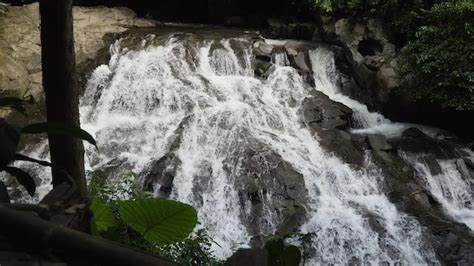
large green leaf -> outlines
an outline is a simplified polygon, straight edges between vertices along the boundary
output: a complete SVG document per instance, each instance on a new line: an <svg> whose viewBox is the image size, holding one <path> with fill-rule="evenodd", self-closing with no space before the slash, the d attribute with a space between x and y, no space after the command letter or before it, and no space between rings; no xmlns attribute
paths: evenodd
<svg viewBox="0 0 474 266"><path fill-rule="evenodd" d="M270 239L266 242L265 247L268 251L269 265L280 266L284 266L283 261L282 255L283 255L285 249L283 239L280 237L276 237Z"/></svg>
<svg viewBox="0 0 474 266"><path fill-rule="evenodd" d="M299 266L302 258L300 249L297 247L293 245L289 245L291 246L286 247L282 257L283 257L283 264L286 266Z"/></svg>
<svg viewBox="0 0 474 266"><path fill-rule="evenodd" d="M11 161L15 155L18 144L20 137L19 131L14 127L8 123L4 120L0 118L0 169L4 168Z"/></svg>
<svg viewBox="0 0 474 266"><path fill-rule="evenodd" d="M114 228L118 226L117 222L114 215L110 210L107 205L98 199L94 198L91 203L90 208L93 214L92 221L92 233L97 234L101 232L106 231L110 228Z"/></svg>
<svg viewBox="0 0 474 266"><path fill-rule="evenodd" d="M299 266L302 258L300 249L294 245L290 245L285 248L285 243L283 237L275 237L270 239L266 242L265 247L268 251L269 264L276 266Z"/></svg>
<svg viewBox="0 0 474 266"><path fill-rule="evenodd" d="M34 196L36 189L36 185L34 179L26 172L18 168L12 167L5 167L3 170L15 177L20 184L25 187L30 196Z"/></svg>
<svg viewBox="0 0 474 266"><path fill-rule="evenodd" d="M184 240L193 230L197 223L197 212L192 206L182 203L170 200L162 199L145 199L139 200L126 201L121 204L119 208L119 213L126 224L141 234L147 240L152 243L159 245L163 245L175 243Z"/></svg>
<svg viewBox="0 0 474 266"><path fill-rule="evenodd" d="M62 135L69 136L77 138L88 141L88 142L97 147L95 139L87 132L82 129L78 127L56 123L50 122L45 122L43 123L32 124L25 127L21 130L21 133L26 134L35 134L46 133L56 135Z"/></svg>

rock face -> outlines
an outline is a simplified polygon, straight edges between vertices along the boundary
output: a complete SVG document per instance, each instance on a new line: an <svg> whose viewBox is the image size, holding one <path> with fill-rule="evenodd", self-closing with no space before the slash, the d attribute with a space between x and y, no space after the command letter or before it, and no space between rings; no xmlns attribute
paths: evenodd
<svg viewBox="0 0 474 266"><path fill-rule="evenodd" d="M342 47L342 51L338 66L341 69L350 69L351 75L347 79L346 92L350 94L353 98L357 99L367 104L369 108L380 109L382 105L386 104L393 90L399 86L395 70L397 63L398 50L395 45L389 42L381 21L374 19L369 19L365 22L360 22L354 23L351 19L344 18L336 21L330 19L326 19L325 31Z"/></svg>
<svg viewBox="0 0 474 266"><path fill-rule="evenodd" d="M289 233L295 230L305 222L305 206L307 199L307 193L303 176L274 152L257 142L252 141L243 151L240 155L239 164L243 170L237 179L237 184L240 198L243 206L247 200L251 202L250 211L251 215L243 215L241 218L247 226L251 235L265 234L271 234L271 231L266 227L267 223L263 218L269 214L261 215L266 210L273 210L272 216L277 216L275 220L280 222L277 226L278 233L283 234Z"/></svg>
<svg viewBox="0 0 474 266"><path fill-rule="evenodd" d="M38 3L17 7L8 7L7 12L0 17L0 74L0 97L10 96L17 97L26 97L31 95L38 104L33 107L28 112L34 118L41 119L44 114L44 96L42 92L41 52L39 26L40 21ZM88 8L74 7L73 11L74 21L74 32L76 56L76 61L79 66L86 63L90 60L94 60L101 49L107 48L111 44L103 38L108 34L125 32L129 27L150 27L156 25L153 21L137 18L134 12L126 8L112 8L100 7ZM0 117L6 117L19 123L23 122L21 117L3 109L0 113Z"/></svg>
<svg viewBox="0 0 474 266"><path fill-rule="evenodd" d="M366 168L369 156L384 178L380 181L386 194L399 210L416 218L426 229L424 237L433 242L440 260L447 263L462 263L469 265L474 263L474 252L472 234L464 225L455 222L443 212L440 204L417 177L415 169L400 154L404 152L423 154L422 160L432 175L440 175L443 171L438 159L456 159L456 166L462 173L464 179L474 179L474 163L464 150L466 146L450 139L435 139L414 128L407 129L399 138L388 138L379 134L355 134L351 133L352 110L343 104L335 102L321 92L313 91L302 103L300 117L302 123L314 136L328 153L332 153L355 169ZM269 217L276 222L277 233L284 234L295 231L308 219L306 210L309 198L303 175L269 147L255 139L248 138L238 149L236 153L223 161L223 166L239 165L237 174L225 169L228 175L233 175L240 205L243 210L240 218L252 238L252 247L261 248L265 237L274 233L265 217ZM347 47L334 49L339 72L344 76L341 85L344 92L376 108L398 84L394 78L397 52L395 46L387 41L378 21L370 20L365 24L352 24L347 20L339 20L332 26L332 32ZM0 18L0 96L11 96L22 97L31 95L40 103L37 112L39 117L42 112L41 68L38 23L38 4L22 7L11 7L5 16ZM154 26L154 22L135 18L135 14L128 9L118 8L74 8L77 61L84 74L92 61L97 63L111 41L108 37L127 31L127 27L145 27ZM270 45L256 35L250 39L255 57L252 63L258 78L265 79L275 70L275 63L295 68L309 86L314 85L308 51L315 44L293 41L288 41L281 45ZM174 134L174 138L166 154L152 163L140 175L144 188L161 197L169 197L173 191L173 183L181 163L177 154L182 141L183 129L187 122L185 118ZM107 176L133 169L126 161L112 160L102 169ZM146 31L140 31L135 39L132 33L128 36L129 48L138 48ZM194 188L198 203L200 192L205 186L212 173L197 180ZM261 261L261 254L249 254L253 261ZM237 18L229 19L229 24L240 23ZM237 263L248 262L243 254ZM370 226L377 227L376 222L369 219ZM218 31L214 38L223 38ZM234 47L240 43L232 43Z"/></svg>

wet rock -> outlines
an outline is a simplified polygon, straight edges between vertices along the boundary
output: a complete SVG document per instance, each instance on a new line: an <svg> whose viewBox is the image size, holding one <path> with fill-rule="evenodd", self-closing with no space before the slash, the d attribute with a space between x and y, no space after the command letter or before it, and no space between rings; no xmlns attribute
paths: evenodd
<svg viewBox="0 0 474 266"><path fill-rule="evenodd" d="M420 138L427 137L427 135L422 132L422 131L417 128L413 127L407 129L402 133L402 137L407 138Z"/></svg>
<svg viewBox="0 0 474 266"><path fill-rule="evenodd" d="M254 71L256 76L263 78L267 78L269 73L270 73L269 71L272 66L272 64L268 61L261 60L260 58L256 58L253 62Z"/></svg>
<svg viewBox="0 0 474 266"><path fill-rule="evenodd" d="M180 124L174 135L174 139L169 148L168 149L168 153L154 162L140 174L141 184L145 190L153 192L161 197L169 197L172 191L174 178L176 175L177 168L181 162L176 154L181 142L184 126L190 121L191 117L186 117Z"/></svg>
<svg viewBox="0 0 474 266"><path fill-rule="evenodd" d="M310 98L306 98L303 102L303 117L305 122L311 129L315 131L337 129L347 129L349 126L352 113L352 110L343 104L335 102L329 99L329 97L320 92L315 91Z"/></svg>
<svg viewBox="0 0 474 266"><path fill-rule="evenodd" d="M427 165L431 175L438 175L442 173L443 172L441 167L438 162L433 156L429 155L422 157L423 162Z"/></svg>
<svg viewBox="0 0 474 266"><path fill-rule="evenodd" d="M473 169L469 166L466 163L467 159L457 159L455 163L456 165L456 167L461 174L462 177L468 182L470 182L473 178L474 180L474 169Z"/></svg>
<svg viewBox="0 0 474 266"><path fill-rule="evenodd" d="M454 232L449 231L444 234L443 241L441 241L439 246L437 250L438 255L443 258L446 264L459 265L474 265L474 249L467 243L473 241L472 237L467 236L460 236Z"/></svg>
<svg viewBox="0 0 474 266"><path fill-rule="evenodd" d="M148 191L155 192L158 196L167 198L171 194L173 186L173 182L176 172L177 158L173 154L169 154L164 156L152 164L151 168L147 172L142 181L144 189ZM159 187L158 191L155 191L157 185Z"/></svg>
<svg viewBox="0 0 474 266"><path fill-rule="evenodd" d="M412 194L413 199L424 208L429 209L431 208L431 205L429 201L428 195L422 191L419 191Z"/></svg>
<svg viewBox="0 0 474 266"><path fill-rule="evenodd" d="M468 158L466 158L465 157L464 162L469 169L474 171L474 161Z"/></svg>
<svg viewBox="0 0 474 266"><path fill-rule="evenodd" d="M380 151L392 150L393 148L387 141L387 140L385 137L385 136L377 134L369 134L368 136L367 134L367 139L370 146L373 150L382 150Z"/></svg>
<svg viewBox="0 0 474 266"><path fill-rule="evenodd" d="M311 64L309 58L309 56L304 52L299 52L295 58L294 56L294 62L297 68L298 68L305 71L309 71L309 73L312 69L311 68Z"/></svg>
<svg viewBox="0 0 474 266"><path fill-rule="evenodd" d="M353 141L350 134L346 132L341 130L334 129L332 130L324 130L317 133L317 134L320 139L320 143L323 148L327 151L336 155L345 162L351 164L355 166L361 167L364 165L365 157L365 151L366 147L362 142Z"/></svg>
<svg viewBox="0 0 474 266"><path fill-rule="evenodd" d="M328 152L335 154L344 161L350 164L360 167L364 164L365 156L366 142L359 140L363 137L352 135L345 131L350 128L351 120L352 110L343 104L332 101L325 94L318 92L314 92L311 98L306 98L303 102L303 120L309 129L319 137L320 143Z"/></svg>
<svg viewBox="0 0 474 266"><path fill-rule="evenodd" d="M249 215L246 214L242 216L242 220L247 227L250 235L267 234L273 233L268 226L265 216L268 215L273 216L272 221L281 221L277 226L278 229L287 233L295 230L304 223L306 216L306 211L302 206L306 205L307 197L307 192L303 176L277 154L255 140L246 144L237 157L239 166L242 170L236 181L237 186L242 206L247 206L246 202L250 203ZM269 212L264 215L263 212Z"/></svg>
<svg viewBox="0 0 474 266"><path fill-rule="evenodd" d="M437 159L454 159L467 156L467 153L463 150L463 146L459 144L445 140L435 139L428 137L415 138L411 137L402 137L400 138L395 138L390 140L390 142L396 149L413 153L420 153L429 154Z"/></svg>
<svg viewBox="0 0 474 266"><path fill-rule="evenodd" d="M274 47L268 44L263 41L258 41L254 43L254 45L253 54L257 56L271 56L272 52L272 51L274 48Z"/></svg>

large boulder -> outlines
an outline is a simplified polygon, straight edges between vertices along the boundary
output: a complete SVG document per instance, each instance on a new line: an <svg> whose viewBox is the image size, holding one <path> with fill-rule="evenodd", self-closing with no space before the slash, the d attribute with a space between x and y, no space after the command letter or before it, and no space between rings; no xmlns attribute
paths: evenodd
<svg viewBox="0 0 474 266"><path fill-rule="evenodd" d="M27 110L31 120L40 119L45 116L44 99L41 76L41 58L39 4L34 3L29 5L19 6L11 6L7 8L7 12L0 17L0 65L0 97L23 97L32 96L37 104ZM75 49L79 75L88 75L98 64L92 64L88 61L96 61L97 54L105 49L107 53L111 40L104 37L108 34L125 32L130 27L151 27L156 25L154 21L137 18L135 13L128 8L89 7L73 7ZM19 124L26 123L25 119L13 112L1 110L0 117L5 117ZM85 63L88 67L82 67Z"/></svg>
<svg viewBox="0 0 474 266"><path fill-rule="evenodd" d="M281 222L277 226L278 233L285 234L293 231L303 224L306 218L306 213L305 208L308 194L305 185L303 175L297 171L288 163L276 153L264 145L255 140L249 142L247 146L239 153L239 168L242 169L236 181L236 187L239 193L242 206L244 206L246 202L250 202L250 215L242 215L241 219L246 225L250 234L254 236L261 234L267 235L275 233L268 226L268 221L264 220L267 215L272 216L272 220ZM264 211L271 213L262 214Z"/></svg>
<svg viewBox="0 0 474 266"><path fill-rule="evenodd" d="M338 55L337 68L344 73L350 72L350 77L352 77L354 82L346 82L346 87L344 91L354 98L366 104L370 109L380 109L387 104L395 89L400 86L396 73L398 50L396 46L388 41L387 35L383 28L382 20L370 19L364 22L356 22L348 18L344 18L336 21L330 19L326 21L325 27L334 42L344 50L344 53ZM349 72L345 69L349 67Z"/></svg>
<svg viewBox="0 0 474 266"><path fill-rule="evenodd" d="M304 123L319 139L321 146L330 153L334 153L344 161L358 167L362 167L365 160L365 149L368 148L364 137L358 135L354 135L349 132L351 124L352 110L343 104L333 101L326 95L315 90L310 97L306 98L303 102L303 109L302 114Z"/></svg>
<svg viewBox="0 0 474 266"><path fill-rule="evenodd" d="M310 97L303 100L303 115L304 121L307 126L315 131L337 129L348 129L350 125L352 110L343 104L333 101L326 95L318 91L314 91Z"/></svg>

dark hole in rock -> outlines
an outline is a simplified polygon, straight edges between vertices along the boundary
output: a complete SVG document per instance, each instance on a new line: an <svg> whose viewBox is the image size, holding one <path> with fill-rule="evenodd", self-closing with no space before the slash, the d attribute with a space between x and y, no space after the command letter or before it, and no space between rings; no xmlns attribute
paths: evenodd
<svg viewBox="0 0 474 266"><path fill-rule="evenodd" d="M383 51L383 47L380 41L372 39L365 39L361 41L360 40L358 47L358 52L363 56L372 56L382 52Z"/></svg>

